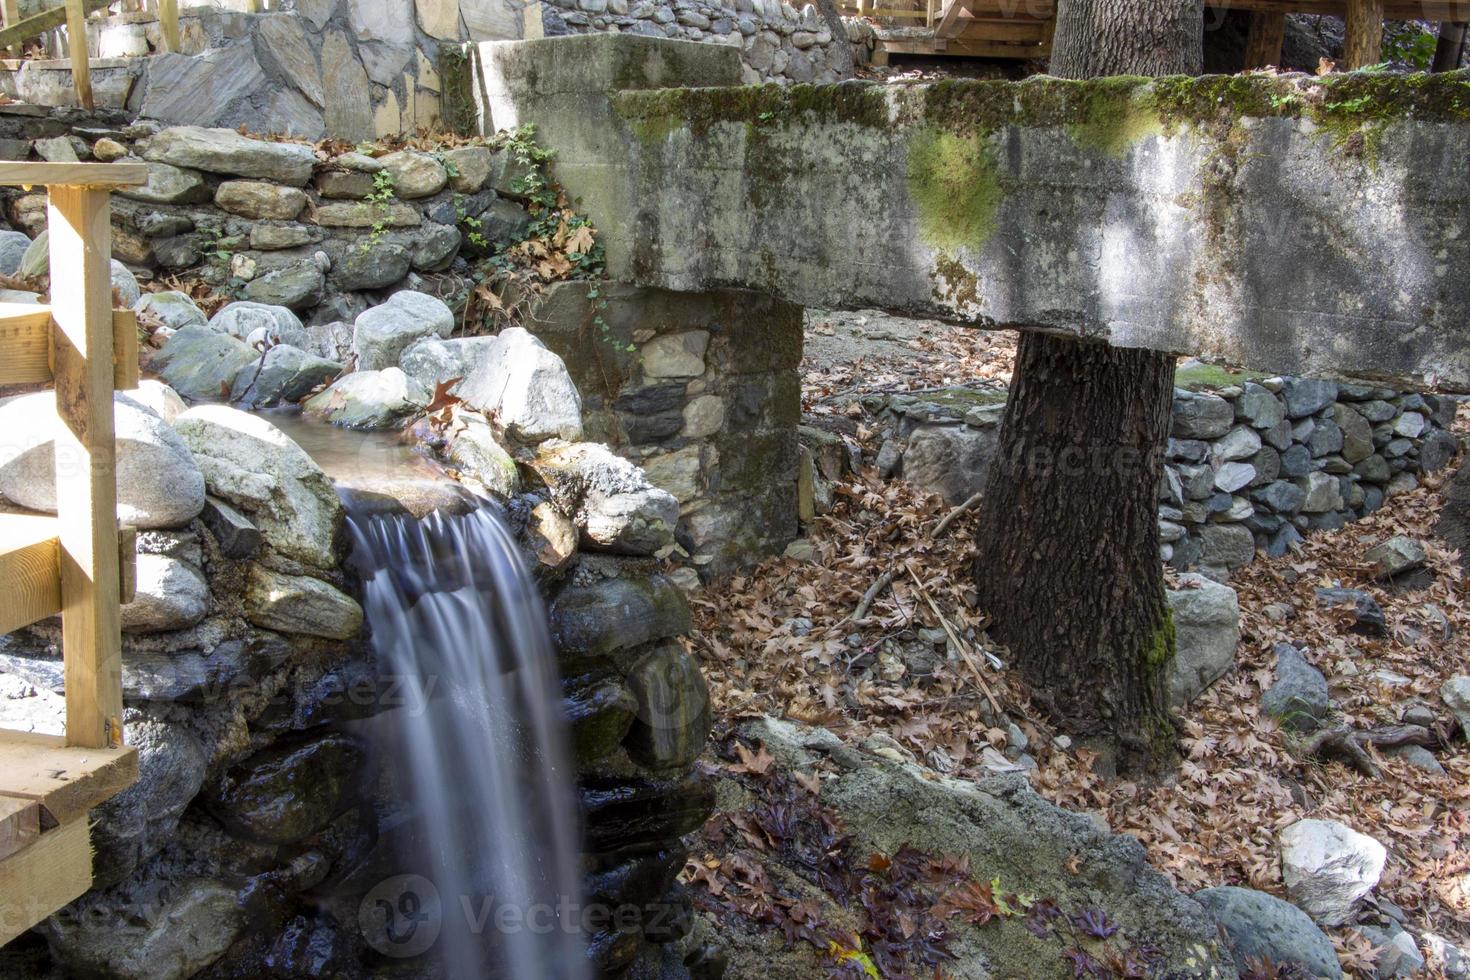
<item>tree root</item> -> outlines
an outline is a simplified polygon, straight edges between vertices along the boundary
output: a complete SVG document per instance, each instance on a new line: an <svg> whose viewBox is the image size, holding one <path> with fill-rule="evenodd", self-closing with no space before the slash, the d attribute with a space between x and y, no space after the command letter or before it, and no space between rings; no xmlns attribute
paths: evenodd
<svg viewBox="0 0 1470 980"><path fill-rule="evenodd" d="M1301 743L1300 754L1306 757L1337 758L1357 771L1372 778L1381 778L1381 772L1367 748L1385 749L1411 745L1430 747L1437 744L1437 739L1429 729L1414 725L1395 725L1360 731L1344 726L1322 731Z"/></svg>

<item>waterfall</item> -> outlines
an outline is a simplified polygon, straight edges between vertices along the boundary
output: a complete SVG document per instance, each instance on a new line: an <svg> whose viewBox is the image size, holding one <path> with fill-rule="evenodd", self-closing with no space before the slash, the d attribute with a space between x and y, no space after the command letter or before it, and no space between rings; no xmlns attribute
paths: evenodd
<svg viewBox="0 0 1470 980"><path fill-rule="evenodd" d="M351 513L352 562L363 581L364 607L381 677L399 688L396 709L384 715L391 748L384 762L409 796L420 826L408 867L432 885L381 899L388 934L412 956L427 938L449 977L580 980L589 976L581 922L580 836L559 684L545 607L496 506L488 503L464 515L431 514L420 520L405 514Z"/></svg>

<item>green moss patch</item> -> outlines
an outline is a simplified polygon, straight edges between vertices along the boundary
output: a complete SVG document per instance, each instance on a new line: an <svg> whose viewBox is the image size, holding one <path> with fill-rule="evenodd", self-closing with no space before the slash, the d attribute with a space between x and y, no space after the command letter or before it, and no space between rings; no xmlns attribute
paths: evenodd
<svg viewBox="0 0 1470 980"><path fill-rule="evenodd" d="M1257 381L1270 376L1263 373L1231 369L1227 367L1209 364L1195 364L1176 371L1175 386L1193 391L1218 389L1243 384L1247 381Z"/></svg>
<svg viewBox="0 0 1470 980"><path fill-rule="evenodd" d="M918 217L921 237L938 250L953 251L963 246L979 251L995 232L997 215L1003 196L998 165L988 139L978 134L957 135L935 127L925 127L916 131L910 142L908 162L908 189Z"/></svg>

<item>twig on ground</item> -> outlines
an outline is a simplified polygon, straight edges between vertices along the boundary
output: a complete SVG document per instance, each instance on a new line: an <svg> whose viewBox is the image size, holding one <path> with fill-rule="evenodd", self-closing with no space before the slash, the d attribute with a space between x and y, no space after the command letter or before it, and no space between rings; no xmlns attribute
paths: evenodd
<svg viewBox="0 0 1470 980"><path fill-rule="evenodd" d="M997 717L1004 717L1005 713L1000 706L992 691L986 683L978 666L970 655L967 644L960 638L914 571L905 564L904 568L913 580L917 589L939 621L941 626L952 645L970 670L979 688L990 704Z"/></svg>
<svg viewBox="0 0 1470 980"><path fill-rule="evenodd" d="M936 526L931 535L932 540L937 540L943 536L954 521L971 510L980 503L984 495L983 490L974 494L965 501L950 511Z"/></svg>

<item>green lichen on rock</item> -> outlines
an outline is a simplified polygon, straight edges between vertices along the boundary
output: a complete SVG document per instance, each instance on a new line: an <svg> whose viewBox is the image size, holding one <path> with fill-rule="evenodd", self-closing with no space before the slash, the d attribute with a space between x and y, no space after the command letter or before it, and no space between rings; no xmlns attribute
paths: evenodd
<svg viewBox="0 0 1470 980"><path fill-rule="evenodd" d="M931 247L951 252L965 246L979 252L996 230L997 214L1004 195L997 162L989 139L981 134L959 135L931 126L917 129L909 143L907 185L918 218L920 234Z"/></svg>

